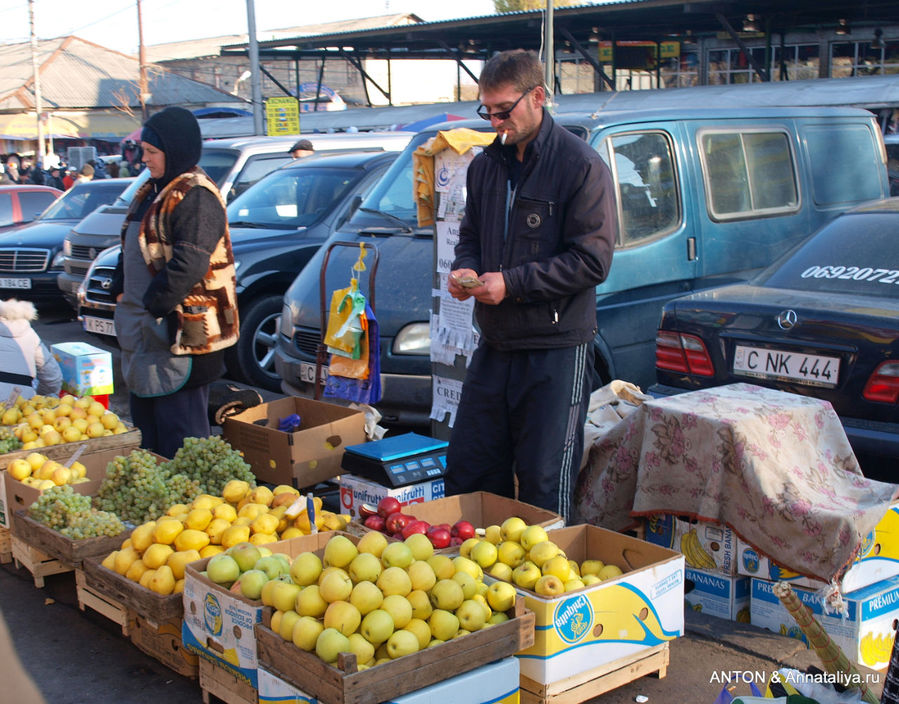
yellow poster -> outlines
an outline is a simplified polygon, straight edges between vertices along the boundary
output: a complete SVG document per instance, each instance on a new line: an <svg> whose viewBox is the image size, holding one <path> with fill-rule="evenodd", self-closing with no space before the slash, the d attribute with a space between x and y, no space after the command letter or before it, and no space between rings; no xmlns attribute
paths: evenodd
<svg viewBox="0 0 899 704"><path fill-rule="evenodd" d="M295 98L289 96L268 98L265 102L267 126L267 135L272 136L300 134L299 103Z"/></svg>

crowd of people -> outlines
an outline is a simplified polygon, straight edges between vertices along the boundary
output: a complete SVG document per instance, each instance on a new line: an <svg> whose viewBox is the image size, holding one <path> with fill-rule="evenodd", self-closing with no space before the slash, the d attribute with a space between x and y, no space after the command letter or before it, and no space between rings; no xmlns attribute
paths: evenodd
<svg viewBox="0 0 899 704"><path fill-rule="evenodd" d="M67 190L76 182L87 180L136 176L144 167L140 157L140 148L132 139L122 143L121 160L105 160L99 157L88 161L79 167L73 164L68 164L63 156L54 153L46 156L42 162L36 162L30 157L17 154L0 154L0 185L30 184L51 186L60 190Z"/></svg>

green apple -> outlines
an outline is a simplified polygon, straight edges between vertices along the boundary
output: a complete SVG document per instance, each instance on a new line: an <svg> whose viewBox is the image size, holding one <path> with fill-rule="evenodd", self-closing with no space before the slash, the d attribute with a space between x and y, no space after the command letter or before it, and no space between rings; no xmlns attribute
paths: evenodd
<svg viewBox="0 0 899 704"><path fill-rule="evenodd" d="M265 573L268 579L275 579L283 574L289 574L289 569L290 565L272 555L261 557L256 563L253 568L255 570L260 570Z"/></svg>
<svg viewBox="0 0 899 704"><path fill-rule="evenodd" d="M302 616L294 623L292 635L292 640L295 645L305 651L310 652L315 649L316 642L324 627L319 620L310 616Z"/></svg>
<svg viewBox="0 0 899 704"><path fill-rule="evenodd" d="M243 542L232 546L226 551L238 564L242 573L243 572L251 569L262 556L257 546L248 542Z"/></svg>
<svg viewBox="0 0 899 704"><path fill-rule="evenodd" d="M407 568L413 562L414 558L413 552L409 546L403 542L394 542L388 544L381 553L381 560L384 567L399 567L403 569Z"/></svg>
<svg viewBox="0 0 899 704"><path fill-rule="evenodd" d="M259 600L263 586L270 580L265 571L254 569L249 569L240 576L235 584L239 584L241 595L252 600Z"/></svg>
<svg viewBox="0 0 899 704"><path fill-rule="evenodd" d="M319 658L328 663L332 663L336 661L340 652L351 652L349 638L336 629L332 628L325 628L318 637L316 641L315 651Z"/></svg>
<svg viewBox="0 0 899 704"><path fill-rule="evenodd" d="M224 553L220 553L211 557L207 565L206 573L209 579L217 584L230 587L240 574L240 567L236 560L231 556Z"/></svg>
<svg viewBox="0 0 899 704"><path fill-rule="evenodd" d="M394 659L417 652L420 648L418 638L415 633L404 629L401 629L394 632L387 641L387 651L390 658Z"/></svg>
<svg viewBox="0 0 899 704"><path fill-rule="evenodd" d="M366 614L362 620L360 626L359 631L366 640L373 645L377 646L386 641L394 631L394 623L390 614L386 611L382 609L376 609Z"/></svg>

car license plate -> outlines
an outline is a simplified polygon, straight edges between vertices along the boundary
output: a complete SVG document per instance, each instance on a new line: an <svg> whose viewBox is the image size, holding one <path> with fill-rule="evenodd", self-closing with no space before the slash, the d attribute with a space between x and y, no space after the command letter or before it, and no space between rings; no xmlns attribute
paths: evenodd
<svg viewBox="0 0 899 704"><path fill-rule="evenodd" d="M0 278L0 288L23 289L32 289L32 284L31 279L25 278Z"/></svg>
<svg viewBox="0 0 899 704"><path fill-rule="evenodd" d="M83 327L85 331L114 337L116 336L114 320L94 317L90 316L84 316L83 321Z"/></svg>
<svg viewBox="0 0 899 704"><path fill-rule="evenodd" d="M316 365L311 363L303 362L299 362L299 380L305 383L314 383ZM322 366L321 371L320 378L323 384L327 380L328 370L328 366Z"/></svg>
<svg viewBox="0 0 899 704"><path fill-rule="evenodd" d="M831 387L836 386L838 379L840 359L836 357L806 354L773 349L736 345L733 369L734 373L759 378L788 379L809 385Z"/></svg>

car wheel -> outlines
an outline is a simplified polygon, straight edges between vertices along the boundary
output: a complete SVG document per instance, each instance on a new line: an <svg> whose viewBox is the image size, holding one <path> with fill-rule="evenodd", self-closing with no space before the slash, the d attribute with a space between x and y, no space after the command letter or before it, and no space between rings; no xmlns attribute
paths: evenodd
<svg viewBox="0 0 899 704"><path fill-rule="evenodd" d="M250 384L273 391L280 391L280 379L275 372L274 361L274 354L278 333L278 324L282 306L283 296L267 296L252 300L249 304L240 308L240 336L237 343L226 356L226 362L230 376Z"/></svg>

